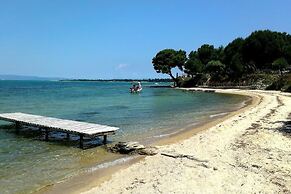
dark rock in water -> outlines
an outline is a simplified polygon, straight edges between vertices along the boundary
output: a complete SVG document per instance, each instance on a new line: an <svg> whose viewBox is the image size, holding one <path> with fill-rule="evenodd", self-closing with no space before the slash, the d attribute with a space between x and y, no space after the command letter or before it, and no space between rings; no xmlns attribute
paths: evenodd
<svg viewBox="0 0 291 194"><path fill-rule="evenodd" d="M108 148L108 150L114 153L129 154L134 154L149 155L153 155L157 154L157 149L153 147L146 147L143 145L137 142L119 142L113 146Z"/></svg>
<svg viewBox="0 0 291 194"><path fill-rule="evenodd" d="M110 151L117 153L127 154L134 151L142 149L146 148L145 147L137 142L118 142L118 143L113 146L114 147L109 148Z"/></svg>

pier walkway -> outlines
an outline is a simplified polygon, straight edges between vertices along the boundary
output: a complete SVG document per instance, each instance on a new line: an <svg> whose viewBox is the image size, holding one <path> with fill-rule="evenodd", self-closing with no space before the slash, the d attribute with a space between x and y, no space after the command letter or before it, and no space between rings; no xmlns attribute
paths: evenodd
<svg viewBox="0 0 291 194"><path fill-rule="evenodd" d="M45 140L48 141L49 133L51 131L58 131L67 133L67 137L69 140L69 134L76 134L80 136L80 147L83 148L83 137L86 136L91 137L104 136L103 143L106 143L107 139L107 135L113 135L118 129L117 127L113 127L109 126L83 122L55 118L35 115L22 113L4 113L0 115L0 120L3 120L15 123L17 128L20 128L21 125L37 127L45 130Z"/></svg>

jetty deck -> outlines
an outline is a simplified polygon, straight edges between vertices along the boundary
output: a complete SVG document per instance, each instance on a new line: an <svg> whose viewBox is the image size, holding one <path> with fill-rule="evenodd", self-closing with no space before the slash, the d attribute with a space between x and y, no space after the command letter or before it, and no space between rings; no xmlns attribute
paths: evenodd
<svg viewBox="0 0 291 194"><path fill-rule="evenodd" d="M4 113L0 115L0 120L3 120L16 123L16 128L19 129L21 125L37 127L37 128L45 130L45 140L48 141L49 133L51 131L58 131L67 133L67 138L69 138L69 134L76 134L80 136L80 147L83 148L83 137L86 136L91 137L104 136L103 143L106 143L107 139L107 135L113 135L118 129L117 127L113 127L109 126L77 121L48 117L36 115L21 113Z"/></svg>

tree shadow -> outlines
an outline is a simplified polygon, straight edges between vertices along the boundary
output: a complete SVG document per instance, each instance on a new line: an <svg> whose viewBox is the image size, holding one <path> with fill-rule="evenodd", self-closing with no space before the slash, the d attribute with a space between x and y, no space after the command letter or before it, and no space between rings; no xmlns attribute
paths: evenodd
<svg viewBox="0 0 291 194"><path fill-rule="evenodd" d="M291 120L283 122L284 124L283 125L279 130L283 133L287 135L291 135Z"/></svg>
<svg viewBox="0 0 291 194"><path fill-rule="evenodd" d="M291 134L291 119L290 116L288 121L279 121L273 122L274 124L278 123L282 123L283 125L277 129L277 130L285 135L286 135L290 136Z"/></svg>

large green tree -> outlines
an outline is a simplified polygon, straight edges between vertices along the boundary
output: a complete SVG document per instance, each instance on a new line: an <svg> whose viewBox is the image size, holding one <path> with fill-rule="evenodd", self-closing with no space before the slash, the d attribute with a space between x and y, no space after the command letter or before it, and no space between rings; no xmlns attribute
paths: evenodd
<svg viewBox="0 0 291 194"><path fill-rule="evenodd" d="M184 70L185 72L186 73L192 77L193 77L198 74L203 72L204 68L204 66L203 64L198 57L197 52L195 51L191 51L189 55L188 54L188 59L186 63L185 64Z"/></svg>
<svg viewBox="0 0 291 194"><path fill-rule="evenodd" d="M242 54L242 48L244 41L245 40L241 38L237 38L227 45L224 50L224 56L223 61L226 66L226 69L228 74L231 79L235 79L240 78L244 71L244 64Z"/></svg>
<svg viewBox="0 0 291 194"><path fill-rule="evenodd" d="M206 71L211 75L211 79L215 81L222 81L222 80L224 73L225 69L225 65L218 60L212 60L208 62L206 66Z"/></svg>
<svg viewBox="0 0 291 194"><path fill-rule="evenodd" d="M213 45L203 44L205 45L202 45L199 49L198 47L197 54L197 55L200 61L205 65L210 61L212 60L216 60L218 59L217 52Z"/></svg>
<svg viewBox="0 0 291 194"><path fill-rule="evenodd" d="M256 31L246 38L243 44L242 50L242 54L245 61L246 62L248 62L253 61L258 69L266 69L271 68L271 65L273 61L283 56L284 54L284 49L285 47L288 51L287 41L288 37L285 33L274 32L269 30L266 30L262 31Z"/></svg>
<svg viewBox="0 0 291 194"><path fill-rule="evenodd" d="M187 59L186 54L186 52L182 50L177 50L179 51L172 49L165 49L163 50L158 52L154 58L152 60L153 66L157 73L160 73L167 74L172 78L176 85L178 85L178 81L177 78L175 78L172 72L172 69L177 67L178 68L182 71L184 66Z"/></svg>

